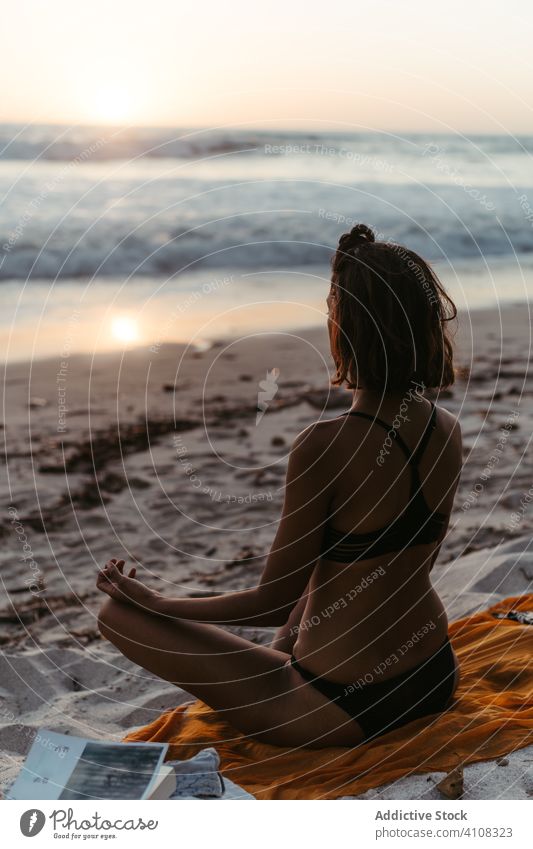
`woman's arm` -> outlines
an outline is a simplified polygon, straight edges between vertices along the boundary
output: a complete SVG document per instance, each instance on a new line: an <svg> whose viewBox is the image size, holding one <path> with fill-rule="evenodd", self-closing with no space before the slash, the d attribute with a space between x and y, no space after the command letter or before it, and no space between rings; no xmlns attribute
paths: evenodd
<svg viewBox="0 0 533 849"><path fill-rule="evenodd" d="M324 524L327 518L331 492L325 456L327 445L322 425L316 424L307 429L296 439L289 457L283 509L277 532L258 586L245 590L207 598L167 598L147 588L133 576L122 574L123 561L110 561L98 579L99 588L113 597L128 601L159 615L229 625L278 626L286 622L291 610L298 602L308 583L315 564L320 555Z"/></svg>
<svg viewBox="0 0 533 849"><path fill-rule="evenodd" d="M449 438L454 446L455 454L456 474L445 494L446 495L451 492L453 493L448 519L438 540L431 558L429 568L429 572L431 572L440 553L441 546L447 535L450 522L453 503L459 482L462 470L462 436L460 423L458 418L446 411L448 416L452 417L453 423ZM440 503L436 508L440 510Z"/></svg>

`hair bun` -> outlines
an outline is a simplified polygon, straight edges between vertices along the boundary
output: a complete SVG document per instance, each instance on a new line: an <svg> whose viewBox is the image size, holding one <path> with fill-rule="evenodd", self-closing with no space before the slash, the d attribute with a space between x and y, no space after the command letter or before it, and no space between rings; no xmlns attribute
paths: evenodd
<svg viewBox="0 0 533 849"><path fill-rule="evenodd" d="M363 245L375 242L375 236L373 230L366 225L361 223L354 226L350 232L342 235L339 241L339 249L345 252L358 248Z"/></svg>

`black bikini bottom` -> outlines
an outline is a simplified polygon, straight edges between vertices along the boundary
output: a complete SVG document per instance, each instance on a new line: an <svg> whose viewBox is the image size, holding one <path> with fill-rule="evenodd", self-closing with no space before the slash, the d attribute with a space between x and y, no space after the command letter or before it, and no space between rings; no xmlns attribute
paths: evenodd
<svg viewBox="0 0 533 849"><path fill-rule="evenodd" d="M292 655L291 663L301 676L331 701L336 703L361 726L366 738L371 739L420 718L443 711L449 704L454 691L455 664L451 644L447 636L440 648L430 657L409 671L380 682L375 680L379 675L367 675L368 683L363 679L353 684L341 684L318 677L304 668Z"/></svg>

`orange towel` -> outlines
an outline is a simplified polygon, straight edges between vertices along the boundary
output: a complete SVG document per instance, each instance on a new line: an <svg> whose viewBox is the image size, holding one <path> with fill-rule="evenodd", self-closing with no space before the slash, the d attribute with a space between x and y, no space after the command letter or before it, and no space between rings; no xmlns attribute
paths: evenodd
<svg viewBox="0 0 533 849"><path fill-rule="evenodd" d="M319 750L283 748L262 744L246 738L220 719L219 715L200 701L164 713L149 725L129 735L125 740L170 742L168 758L188 758L207 746L216 747L221 759L221 772L260 799L322 799L357 794L411 774L450 770L459 763L471 763L498 757L533 743L533 627L495 618L490 613L512 609L533 611L532 594L507 599L488 610L451 623L449 633L461 665L461 679L454 706L446 713L416 721L357 748L331 748Z"/></svg>

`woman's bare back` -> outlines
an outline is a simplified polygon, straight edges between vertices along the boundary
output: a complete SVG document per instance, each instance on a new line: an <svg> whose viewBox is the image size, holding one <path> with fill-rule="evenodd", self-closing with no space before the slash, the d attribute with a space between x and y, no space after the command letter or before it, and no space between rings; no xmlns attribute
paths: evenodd
<svg viewBox="0 0 533 849"><path fill-rule="evenodd" d="M297 635L292 653L310 670L320 677L344 683L370 679L383 681L415 666L437 650L447 633L447 620L443 604L431 584L430 571L440 546L441 539L430 544L414 545L399 554L395 552L348 564L327 560L327 554L318 561L310 581L306 604L299 622L292 627ZM363 533L375 531L387 525L403 512L409 502L412 471L401 449L382 426L354 416L345 416L319 425L323 430L320 441L327 445L327 464L331 472L332 488L330 524L343 533ZM460 430L457 419L441 408L437 408L436 424L418 466L422 492L429 508L449 516L460 473L462 452ZM359 405L353 409L376 415L384 422L396 424L398 432L409 449L415 449L427 425L431 410L428 402L418 397L410 400L404 419L397 418L402 398L389 396L384 399L380 409Z"/></svg>

